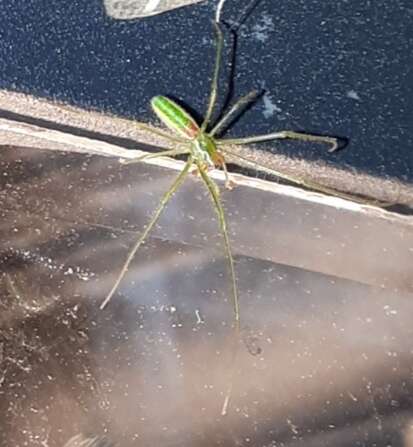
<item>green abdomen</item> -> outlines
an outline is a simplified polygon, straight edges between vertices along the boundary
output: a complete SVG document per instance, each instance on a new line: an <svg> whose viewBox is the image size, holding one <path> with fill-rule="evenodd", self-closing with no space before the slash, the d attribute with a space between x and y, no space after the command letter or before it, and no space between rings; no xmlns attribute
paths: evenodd
<svg viewBox="0 0 413 447"><path fill-rule="evenodd" d="M161 121L169 128L180 135L186 138L193 139L199 134L199 127L193 118L181 107L173 101L164 96L155 96L151 101L152 108Z"/></svg>

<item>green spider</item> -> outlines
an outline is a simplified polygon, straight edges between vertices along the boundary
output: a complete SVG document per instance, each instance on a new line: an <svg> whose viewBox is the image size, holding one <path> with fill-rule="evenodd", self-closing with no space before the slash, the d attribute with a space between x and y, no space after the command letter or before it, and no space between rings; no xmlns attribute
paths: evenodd
<svg viewBox="0 0 413 447"><path fill-rule="evenodd" d="M123 266L113 286L99 308L104 309L117 289L127 271L130 264L135 255L150 233L168 202L181 185L193 166L195 166L210 195L212 202L217 214L222 235L231 278L232 296L236 331L240 331L240 312L234 263L225 215L220 196L220 192L217 185L207 172L211 169L220 168L224 171L226 180L225 184L227 188L231 188L231 183L226 166L224 154L229 151L223 147L229 144L247 144L279 139L291 139L304 141L325 143L330 145L330 151L335 151L338 147L338 140L332 137L313 135L291 131L284 131L238 139L219 139L215 137L242 107L256 98L257 94L254 90L238 100L210 130L209 128L217 97L219 72L221 63L223 44L223 34L217 19L214 23L216 38L216 57L208 106L205 118L200 127L196 122L183 108L167 97L161 96L155 96L151 102L152 108L161 121L176 134L172 135L159 130L155 130L143 124L140 126L173 142L175 148L122 161L125 164L134 163L156 157L186 155L188 156L184 167L169 189L163 196L148 224L131 249ZM298 184L311 187L330 194L337 194L334 190L316 185L309 182L276 172L277 175ZM244 160L253 165L252 161Z"/></svg>

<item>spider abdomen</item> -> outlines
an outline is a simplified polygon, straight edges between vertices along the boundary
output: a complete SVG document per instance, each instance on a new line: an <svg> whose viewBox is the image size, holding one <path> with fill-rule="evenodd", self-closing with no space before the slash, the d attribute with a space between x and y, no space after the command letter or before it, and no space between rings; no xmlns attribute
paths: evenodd
<svg viewBox="0 0 413 447"><path fill-rule="evenodd" d="M159 95L152 98L151 105L158 118L171 130L185 138L191 139L195 139L200 132L200 128L193 118L180 106L170 99L164 96Z"/></svg>

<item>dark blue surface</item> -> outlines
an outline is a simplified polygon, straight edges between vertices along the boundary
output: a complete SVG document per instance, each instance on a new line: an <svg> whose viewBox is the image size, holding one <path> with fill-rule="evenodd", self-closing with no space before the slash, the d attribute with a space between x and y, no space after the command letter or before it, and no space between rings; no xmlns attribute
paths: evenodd
<svg viewBox="0 0 413 447"><path fill-rule="evenodd" d="M347 137L351 141L346 150L334 155L326 154L323 147L299 150L292 144L277 144L278 149L303 157L331 159L380 176L389 176L413 182L413 106L412 77L413 7L409 0L362 2L354 0L327 2L316 0L261 0L238 33L234 86L235 96L256 88L266 88L267 98L277 108L271 116L265 114L264 102L257 103L230 131L237 135L269 132L286 128ZM213 34L210 20L213 16L216 2L210 1L154 17L130 21L116 21L106 16L102 3L97 0L87 2L68 0L49 2L3 0L0 12L0 88L20 91L69 103L148 121L152 119L148 105L151 97L158 93L173 95L201 115L205 107L213 58ZM240 1L228 0L223 11L224 21L238 18Z"/></svg>

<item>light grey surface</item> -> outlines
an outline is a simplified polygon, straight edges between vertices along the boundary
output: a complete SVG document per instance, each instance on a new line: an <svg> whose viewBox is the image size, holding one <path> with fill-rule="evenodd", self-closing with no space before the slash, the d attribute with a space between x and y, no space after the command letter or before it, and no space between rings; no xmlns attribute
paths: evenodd
<svg viewBox="0 0 413 447"><path fill-rule="evenodd" d="M120 20L128 20L135 19L139 17L146 17L159 14L166 13L174 9L195 4L203 0L103 0L106 13L112 18Z"/></svg>

